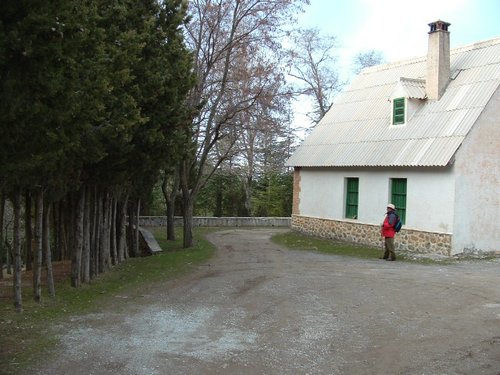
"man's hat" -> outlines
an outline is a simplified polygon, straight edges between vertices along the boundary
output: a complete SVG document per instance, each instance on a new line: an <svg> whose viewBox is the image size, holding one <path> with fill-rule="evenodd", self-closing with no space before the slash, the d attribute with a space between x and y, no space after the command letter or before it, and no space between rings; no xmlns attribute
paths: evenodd
<svg viewBox="0 0 500 375"><path fill-rule="evenodd" d="M391 203L387 205L387 208L392 208L390 209L395 210L395 205Z"/></svg>

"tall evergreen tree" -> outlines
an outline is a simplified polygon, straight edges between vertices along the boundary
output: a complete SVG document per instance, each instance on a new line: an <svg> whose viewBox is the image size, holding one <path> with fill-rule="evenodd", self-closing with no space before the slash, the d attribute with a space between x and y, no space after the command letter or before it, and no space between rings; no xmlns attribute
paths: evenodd
<svg viewBox="0 0 500 375"><path fill-rule="evenodd" d="M143 192L148 190L172 154L173 146L178 143L177 130L188 122L184 99L193 82L190 55L184 45L180 26L185 20L186 4L180 0L157 1L97 0L80 2L75 0L21 1L5 0L0 6L0 191L32 193L39 198L38 208L49 207L47 200L58 203L55 218L50 224L56 227L58 254L73 259L72 283L76 286L101 269L126 258L125 231L125 216L128 197L133 197L135 203ZM39 215L35 224L39 235L44 220L42 236L49 236L47 216ZM51 255L46 237L37 241L44 243L46 257Z"/></svg>

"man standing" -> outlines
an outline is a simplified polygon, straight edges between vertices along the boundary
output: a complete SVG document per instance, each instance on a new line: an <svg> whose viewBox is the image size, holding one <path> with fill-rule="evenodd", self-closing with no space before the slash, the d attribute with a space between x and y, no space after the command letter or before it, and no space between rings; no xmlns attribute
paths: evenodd
<svg viewBox="0 0 500 375"><path fill-rule="evenodd" d="M394 204L391 203L387 205L387 211L381 230L381 235L384 239L384 243L385 251L382 259L389 261L396 261L394 240L395 232L394 226L396 225L397 219L397 215L396 210Z"/></svg>

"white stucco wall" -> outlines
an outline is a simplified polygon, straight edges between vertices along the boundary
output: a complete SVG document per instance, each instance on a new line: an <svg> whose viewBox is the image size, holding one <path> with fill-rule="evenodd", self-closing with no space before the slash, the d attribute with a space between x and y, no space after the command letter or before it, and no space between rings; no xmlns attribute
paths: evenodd
<svg viewBox="0 0 500 375"><path fill-rule="evenodd" d="M500 251L500 87L496 92L481 115L457 153L454 168L454 172L456 176L456 212L454 225L453 252L476 251L483 252Z"/></svg>
<svg viewBox="0 0 500 375"><path fill-rule="evenodd" d="M390 178L407 178L407 200L406 227L418 230L445 233L451 233L453 229L453 222L455 194L455 185L451 168L400 169L396 172L389 169L317 169L301 168L301 179L300 202L299 208L300 215L338 220L351 220L344 218L345 206L345 179L349 177L359 177L359 193L358 222L369 224L380 224L384 217L386 205L390 198Z"/></svg>

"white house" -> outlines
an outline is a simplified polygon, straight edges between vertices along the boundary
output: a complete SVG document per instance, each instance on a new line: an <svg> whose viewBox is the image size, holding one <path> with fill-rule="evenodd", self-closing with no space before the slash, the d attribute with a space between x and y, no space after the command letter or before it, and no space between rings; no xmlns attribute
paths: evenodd
<svg viewBox="0 0 500 375"><path fill-rule="evenodd" d="M294 167L294 203L291 228L306 233L372 245L380 245L380 227L387 203L394 202L405 224L395 240L399 250L450 255L471 252L500 252L500 37L450 51L448 23L438 20L430 24L427 56L378 66L365 69L337 99L328 112L287 162L288 166Z"/></svg>

